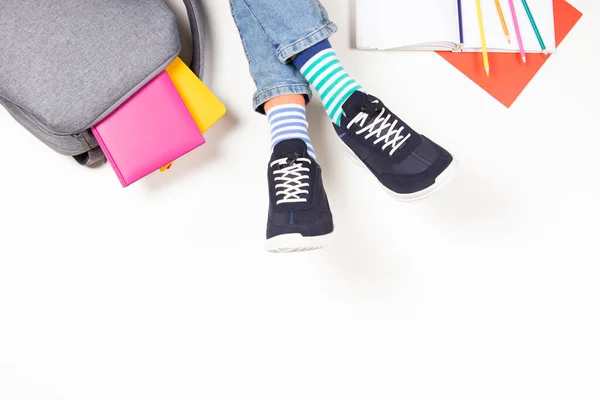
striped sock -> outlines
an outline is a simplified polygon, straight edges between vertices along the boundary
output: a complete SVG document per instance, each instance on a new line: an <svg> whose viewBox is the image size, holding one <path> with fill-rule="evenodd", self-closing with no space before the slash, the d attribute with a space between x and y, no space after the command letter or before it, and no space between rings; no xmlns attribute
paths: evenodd
<svg viewBox="0 0 600 400"><path fill-rule="evenodd" d="M294 64L302 74L315 88L332 122L339 126L343 110L342 106L351 95L358 90L362 90L355 80L350 77L342 67L336 54L328 40L325 40L298 54L294 60Z"/></svg>
<svg viewBox="0 0 600 400"><path fill-rule="evenodd" d="M300 139L306 142L308 153L316 161L316 155L308 134L308 123L306 119L306 110L304 106L296 104L286 104L271 108L267 113L267 117L270 125L271 139L271 150L272 152L276 145L282 141L292 139Z"/></svg>

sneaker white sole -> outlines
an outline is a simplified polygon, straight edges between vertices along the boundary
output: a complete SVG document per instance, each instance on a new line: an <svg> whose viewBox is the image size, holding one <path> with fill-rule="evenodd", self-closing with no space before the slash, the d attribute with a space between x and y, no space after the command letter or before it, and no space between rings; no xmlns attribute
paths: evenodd
<svg viewBox="0 0 600 400"><path fill-rule="evenodd" d="M290 234L280 235L267 240L265 245L266 251L273 253L288 253L309 251L318 250L328 245L332 241L334 233L332 232L331 234L312 237L305 237L300 234Z"/></svg>
<svg viewBox="0 0 600 400"><path fill-rule="evenodd" d="M384 190L395 199L404 202L412 202L422 200L432 195L441 189L452 180L458 168L458 161L454 158L450 164L436 179L434 184L427 188L414 193L404 194L397 193L386 187L378 179L377 181ZM372 176L372 173L369 169L344 142L343 145L344 147L351 157L353 161L369 172Z"/></svg>

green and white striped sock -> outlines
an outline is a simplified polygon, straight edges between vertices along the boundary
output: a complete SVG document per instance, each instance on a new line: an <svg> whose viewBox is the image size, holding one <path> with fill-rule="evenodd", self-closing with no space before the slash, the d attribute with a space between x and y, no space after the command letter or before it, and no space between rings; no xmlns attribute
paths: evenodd
<svg viewBox="0 0 600 400"><path fill-rule="evenodd" d="M327 40L308 49L301 53L294 59L294 63L302 74L315 88L323 104L328 115L332 122L339 126L343 110L342 107L348 98L355 92L362 89L358 83L345 72L335 52Z"/></svg>

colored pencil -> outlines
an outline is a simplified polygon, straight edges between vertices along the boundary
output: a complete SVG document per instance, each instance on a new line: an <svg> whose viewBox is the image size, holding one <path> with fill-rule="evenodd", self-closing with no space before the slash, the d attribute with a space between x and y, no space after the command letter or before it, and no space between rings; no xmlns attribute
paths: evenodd
<svg viewBox="0 0 600 400"><path fill-rule="evenodd" d="M488 54L487 49L487 45L485 35L485 31L484 27L481 6L481 0L476 0L476 4L478 16L480 34L482 47L482 53L485 70L488 77L490 76L490 70Z"/></svg>
<svg viewBox="0 0 600 400"><path fill-rule="evenodd" d="M463 49L464 45L464 33L463 26L462 5L462 0L457 0L458 6L458 12L459 26L460 42L460 46L461 50Z"/></svg>
<svg viewBox="0 0 600 400"><path fill-rule="evenodd" d="M495 0L495 2L498 14L501 21L505 36L509 44L511 43L510 34L508 29L503 11L501 6L499 0Z"/></svg>
<svg viewBox="0 0 600 400"><path fill-rule="evenodd" d="M527 0L522 0L523 5L527 14L534 31L537 37L539 43L545 55L548 56L548 53L545 45L543 40L536 23L534 19L530 9L528 5Z"/></svg>
<svg viewBox="0 0 600 400"><path fill-rule="evenodd" d="M513 21L518 42L519 48L524 65L525 64L527 63L526 54L524 48L517 17L515 8L513 0L508 0L509 2L510 7Z"/></svg>

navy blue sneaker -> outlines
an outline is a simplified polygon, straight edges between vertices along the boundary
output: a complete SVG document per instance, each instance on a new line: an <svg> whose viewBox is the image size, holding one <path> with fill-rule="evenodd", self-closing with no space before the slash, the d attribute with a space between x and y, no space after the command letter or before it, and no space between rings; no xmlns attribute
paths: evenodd
<svg viewBox="0 0 600 400"><path fill-rule="evenodd" d="M396 198L403 201L420 200L434 193L453 177L457 164L450 153L426 137L419 134L393 113L376 97L357 91L344 103L341 126L334 126L338 135L350 150L356 160L371 171L385 188Z"/></svg>
<svg viewBox="0 0 600 400"><path fill-rule="evenodd" d="M334 231L333 220L322 179L321 168L308 154L305 142L300 139L284 140L275 146L269 165L268 175L270 202L267 229L267 236L266 249L271 252L282 253L320 249L325 246L332 236Z"/></svg>

